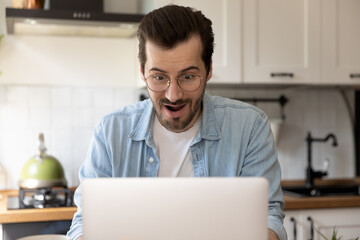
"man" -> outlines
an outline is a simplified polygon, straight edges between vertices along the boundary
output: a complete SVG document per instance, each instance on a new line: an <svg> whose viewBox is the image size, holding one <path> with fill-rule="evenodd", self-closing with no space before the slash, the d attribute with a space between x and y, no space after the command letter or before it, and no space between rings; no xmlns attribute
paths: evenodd
<svg viewBox="0 0 360 240"><path fill-rule="evenodd" d="M264 113L253 106L237 101L208 95L205 91L206 85L212 74L212 59L214 40L211 23L200 11L173 5L169 5L154 11L145 16L138 29L140 71L147 86L150 99L138 103L108 115L103 118L95 129L88 155L79 172L80 179L98 177L171 177L186 176L191 177L234 176L262 176L267 178L270 184L268 217L269 239L286 239L286 234L282 224L284 215L283 209L284 205L280 185L280 170L268 119ZM79 210L74 216L72 226L68 234L72 239L76 239L82 235L81 218L81 191L79 187L75 194L75 201Z"/></svg>

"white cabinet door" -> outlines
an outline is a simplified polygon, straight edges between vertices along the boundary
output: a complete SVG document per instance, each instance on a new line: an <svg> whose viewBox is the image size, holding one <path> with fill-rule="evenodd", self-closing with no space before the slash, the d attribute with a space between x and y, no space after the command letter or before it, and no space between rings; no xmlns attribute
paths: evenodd
<svg viewBox="0 0 360 240"><path fill-rule="evenodd" d="M213 59L213 75L210 83L241 83L242 68L241 59L241 1L239 0L155 0L154 9L170 3L179 5L192 7L202 11L204 15L212 21L213 30L215 37L215 43Z"/></svg>
<svg viewBox="0 0 360 240"><path fill-rule="evenodd" d="M338 231L338 237L342 236L343 240L353 239L360 236L360 208L339 208L337 209L306 210L290 211L286 211L286 216L284 222L284 226L287 232L289 240L325 240L315 230L311 230L311 226L313 226L319 231L323 234L329 239L331 239L332 233L335 226ZM294 237L294 222L289 219L294 218L296 222L296 237Z"/></svg>
<svg viewBox="0 0 360 240"><path fill-rule="evenodd" d="M288 240L299 240L304 238L303 235L303 229L301 226L302 222L301 217L301 210L294 210L290 211L286 211L286 215L284 221L284 226L286 230L288 238Z"/></svg>
<svg viewBox="0 0 360 240"><path fill-rule="evenodd" d="M323 47L322 51L323 71L323 77L322 81L326 83L353 84L360 84L360 0L327 0L323 2Z"/></svg>
<svg viewBox="0 0 360 240"><path fill-rule="evenodd" d="M320 80L320 13L320 0L244 0L244 61L244 83L283 83L287 84L296 83L312 83Z"/></svg>
<svg viewBox="0 0 360 240"><path fill-rule="evenodd" d="M303 220L306 220L310 226L310 222L308 217L311 217L314 227L331 240L332 233L335 225L338 230L338 237L343 236L340 238L345 240L349 239L353 239L360 236L360 208L345 208L341 209L334 209L314 210L304 211L302 212ZM314 230L314 240L323 240L323 238ZM311 239L310 229L304 233L305 239Z"/></svg>

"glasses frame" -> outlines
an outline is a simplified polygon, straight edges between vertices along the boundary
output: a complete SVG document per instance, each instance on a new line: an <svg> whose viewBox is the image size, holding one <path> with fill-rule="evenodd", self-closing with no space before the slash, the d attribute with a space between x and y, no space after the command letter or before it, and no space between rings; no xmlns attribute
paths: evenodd
<svg viewBox="0 0 360 240"><path fill-rule="evenodd" d="M164 74L162 75L168 76L169 80L167 82L167 86L164 90L156 91L150 88L150 87L147 80L151 77L152 77L156 74L153 74L145 78L145 75L144 77L146 84L149 89L154 92L162 92L166 91L169 87L171 83L172 79L172 77L168 75ZM191 91L183 89L179 83L179 76L175 78L176 81L179 88L186 92L194 92L198 90L200 88L203 77L201 75L197 74L189 74L187 75L191 75L198 76L200 78L200 82L198 87L194 90ZM187 74L182 74L185 75Z"/></svg>

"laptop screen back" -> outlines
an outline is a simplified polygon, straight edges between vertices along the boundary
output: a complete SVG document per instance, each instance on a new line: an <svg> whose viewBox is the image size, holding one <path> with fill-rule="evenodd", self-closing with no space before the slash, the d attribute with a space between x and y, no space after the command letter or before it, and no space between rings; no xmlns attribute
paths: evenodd
<svg viewBox="0 0 360 240"><path fill-rule="evenodd" d="M216 240L222 239L231 240L239 239L256 240L267 239L268 182L262 178L98 178L96 179L87 179L82 183L83 215L83 226L85 240L97 240L101 239L120 240Z"/></svg>

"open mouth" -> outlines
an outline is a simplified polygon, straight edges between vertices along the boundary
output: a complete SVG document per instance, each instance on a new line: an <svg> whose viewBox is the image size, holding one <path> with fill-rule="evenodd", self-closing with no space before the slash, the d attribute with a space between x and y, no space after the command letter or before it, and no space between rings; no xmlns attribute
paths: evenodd
<svg viewBox="0 0 360 240"><path fill-rule="evenodd" d="M164 105L167 109L173 112L176 112L184 108L185 105Z"/></svg>

